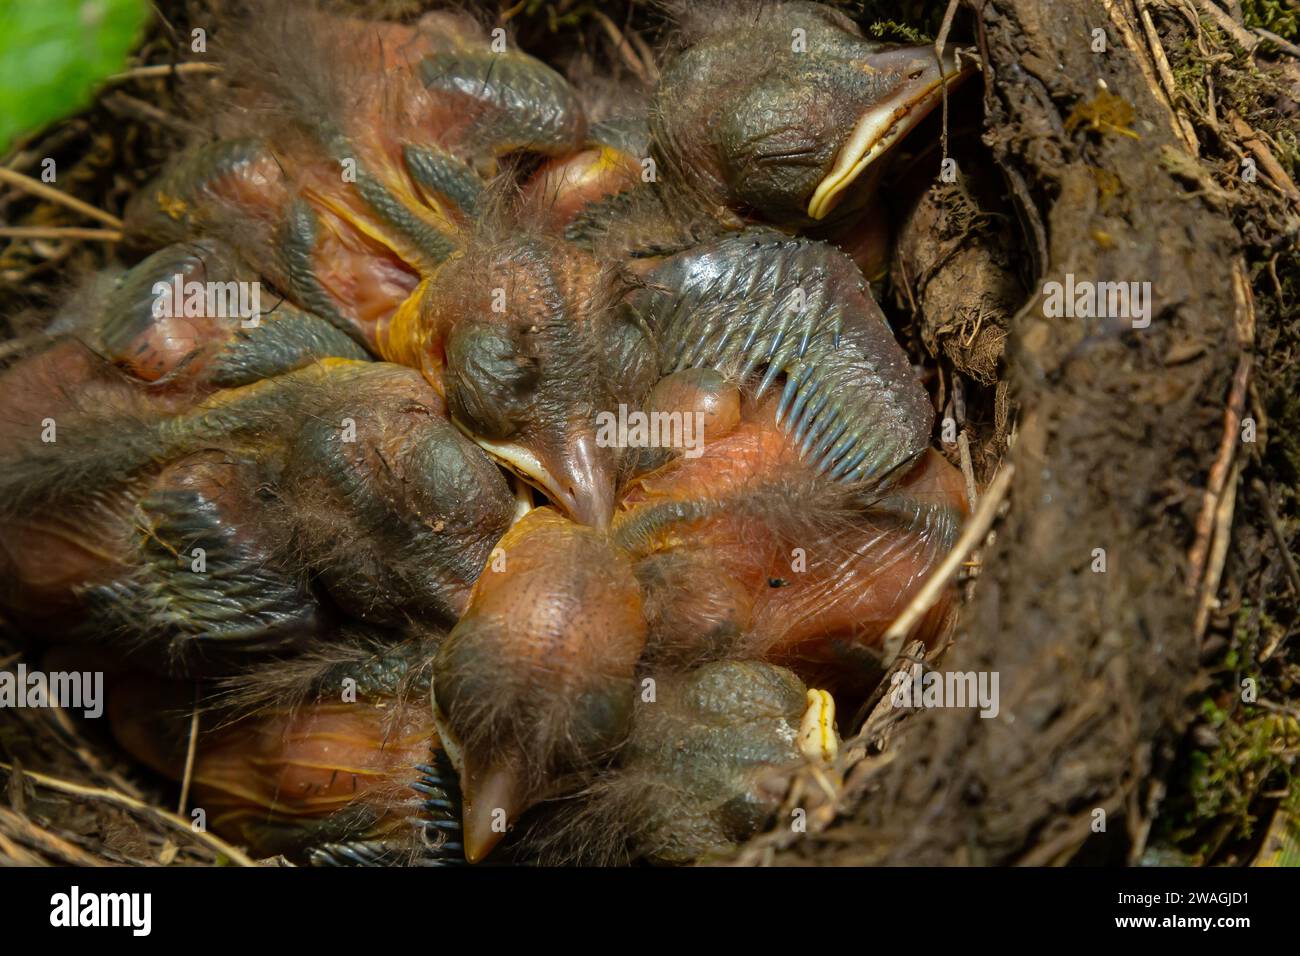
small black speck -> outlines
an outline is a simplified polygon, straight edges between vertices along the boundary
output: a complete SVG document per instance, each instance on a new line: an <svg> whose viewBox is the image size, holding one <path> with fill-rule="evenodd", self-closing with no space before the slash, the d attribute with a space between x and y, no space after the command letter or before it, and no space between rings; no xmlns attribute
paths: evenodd
<svg viewBox="0 0 1300 956"><path fill-rule="evenodd" d="M770 588L777 588L787 586L789 582L782 578L768 578L768 584Z"/></svg>

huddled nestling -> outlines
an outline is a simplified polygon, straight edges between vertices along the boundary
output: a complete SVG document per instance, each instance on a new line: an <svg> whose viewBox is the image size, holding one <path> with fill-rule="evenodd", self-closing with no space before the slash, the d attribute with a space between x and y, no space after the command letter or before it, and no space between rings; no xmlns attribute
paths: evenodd
<svg viewBox="0 0 1300 956"><path fill-rule="evenodd" d="M659 54L658 81L565 76L465 12L433 12L411 22L367 21L274 3L224 33L222 94L200 113L210 134L168 163L126 208L134 264L91 277L49 321L44 342L0 371L0 608L47 645L46 658L104 671L111 731L123 750L168 779L184 777L195 699L201 711L188 793L215 832L258 855L307 864L450 864L471 861L698 863L726 854L765 825L783 798L782 773L835 753L834 710L847 717L882 677L882 637L956 540L967 508L963 476L935 448L935 404L872 295L891 241L878 213L878 180L896 145L972 70L953 56L870 41L840 12L812 3L684 4ZM912 633L933 646L953 627L954 594L945 594ZM662 429L602 428L614 420L652 422Z"/></svg>

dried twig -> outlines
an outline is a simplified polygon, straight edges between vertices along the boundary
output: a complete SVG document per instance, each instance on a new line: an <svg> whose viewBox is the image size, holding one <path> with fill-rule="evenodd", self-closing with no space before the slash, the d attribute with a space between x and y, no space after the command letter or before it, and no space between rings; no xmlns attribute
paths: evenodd
<svg viewBox="0 0 1300 956"><path fill-rule="evenodd" d="M45 711L49 718L53 731L64 738L64 743L95 777L100 778L125 793L140 799L143 795L134 784L110 767L106 766L100 755L94 752L87 744L78 731L67 711L62 708L51 708Z"/></svg>
<svg viewBox="0 0 1300 956"><path fill-rule="evenodd" d="M629 30L625 34L632 41L640 55L641 60L646 69L651 86L657 84L660 78L660 74L653 51L650 46L640 35L637 31Z"/></svg>
<svg viewBox="0 0 1300 956"><path fill-rule="evenodd" d="M0 831L0 864L7 866L39 867L47 862L22 845L8 838L4 833Z"/></svg>
<svg viewBox="0 0 1300 956"><path fill-rule="evenodd" d="M186 810L196 753L201 710L199 704L200 691L197 681L194 690L194 697L181 790L178 805L178 814L183 815Z"/></svg>
<svg viewBox="0 0 1300 956"><path fill-rule="evenodd" d="M92 240L108 242L120 242L123 238L123 234L120 230L70 227L0 227L0 238L16 239L85 240Z"/></svg>
<svg viewBox="0 0 1300 956"><path fill-rule="evenodd" d="M122 220L111 214L37 180L11 169L0 168L0 182L7 183L46 200L59 204L104 223L114 229L120 229L124 226Z"/></svg>
<svg viewBox="0 0 1300 956"><path fill-rule="evenodd" d="M139 66L120 73L109 76L105 81L106 84L115 84L133 80L191 74L217 74L222 72L222 66L214 63L191 61L181 63Z"/></svg>
<svg viewBox="0 0 1300 956"><path fill-rule="evenodd" d="M1219 450L1209 472L1201 510L1196 523L1196 536L1189 557L1187 588L1194 593L1201 582L1211 541L1213 519L1235 455L1245 403L1252 358L1247 352L1239 356L1231 387L1228 403L1224 413L1224 423Z"/></svg>
<svg viewBox="0 0 1300 956"><path fill-rule="evenodd" d="M89 787L25 769L17 769L8 763L0 762L0 770L28 779L40 786L88 799L106 802L152 817L204 844L236 865L254 867L257 863L240 850L205 830L194 830L188 821L174 814L116 791L94 787Z"/></svg>
<svg viewBox="0 0 1300 956"><path fill-rule="evenodd" d="M977 488L973 470L973 466L968 435L964 429L958 435L959 458L966 489L968 507L973 514L977 506L978 498Z"/></svg>
<svg viewBox="0 0 1300 956"><path fill-rule="evenodd" d="M1237 306L1234 318L1234 329L1241 349L1224 414L1224 425L1218 452L1209 472L1201 510L1196 523L1196 536L1189 554L1187 588L1189 593L1196 593L1201 583L1210 550L1215 517L1219 513L1224 487L1233 464L1240 437L1241 422L1244 415L1253 356L1248 350L1253 345L1255 324L1253 302L1243 260L1239 258L1233 262L1233 288Z"/></svg>
<svg viewBox="0 0 1300 956"><path fill-rule="evenodd" d="M1173 107L1177 97L1177 89L1169 62L1149 11L1147 0L1137 0L1139 8L1139 15L1148 43L1149 48L1165 93L1164 99L1175 117L1175 130L1192 156L1198 156L1199 146L1192 123Z"/></svg>
<svg viewBox="0 0 1300 956"><path fill-rule="evenodd" d="M137 120L147 125L155 125L169 129L182 136L190 137L200 130L198 126L171 114L147 102L119 91L106 96L102 100L103 106L115 115Z"/></svg>
<svg viewBox="0 0 1300 956"><path fill-rule="evenodd" d="M883 644L883 654L885 661L896 658L903 642L915 624L935 603L969 553L982 541L993 524L998 508L1008 492L1015 467L1013 463L1005 462L989 485L955 545L935 569L885 634Z"/></svg>
<svg viewBox="0 0 1300 956"><path fill-rule="evenodd" d="M966 427L965 401L964 390L960 375L955 375L953 383L953 411L959 430L957 440L960 465L964 480L969 511L973 513L977 507L978 495L970 447L970 442Z"/></svg>
<svg viewBox="0 0 1300 956"><path fill-rule="evenodd" d="M1252 52L1259 43L1259 39L1235 22L1229 15L1210 0L1198 0L1198 6L1214 21L1217 26L1230 36L1247 52Z"/></svg>
<svg viewBox="0 0 1300 956"><path fill-rule="evenodd" d="M1017 866L1062 866L1074 856L1079 848L1092 834L1091 826L1095 807L1088 807L1058 826L1056 835L1043 839L1023 856L1015 861ZM1110 816L1119 810L1123 803L1123 795L1116 794L1098 805Z"/></svg>
<svg viewBox="0 0 1300 956"><path fill-rule="evenodd" d="M934 48L935 55L941 77L943 73L943 51L957 10L960 4L960 0L949 0L940 28L936 36ZM946 161L948 153L948 85L945 79L941 84L942 107L941 132L941 158Z"/></svg>
<svg viewBox="0 0 1300 956"><path fill-rule="evenodd" d="M1292 43L1272 32L1259 27L1252 28L1256 34L1274 46L1294 57L1300 58L1300 47Z"/></svg>
<svg viewBox="0 0 1300 956"><path fill-rule="evenodd" d="M29 847L56 858L62 863L75 866L98 867L105 865L103 860L90 854L46 829L39 826L28 818L4 807L0 807L0 827Z"/></svg>
<svg viewBox="0 0 1300 956"><path fill-rule="evenodd" d="M633 45L614 22L606 14L596 9L592 15L602 26L625 65L632 71L643 85L648 85L652 82L650 78L650 73Z"/></svg>
<svg viewBox="0 0 1300 956"><path fill-rule="evenodd" d="M1124 44L1131 53L1144 78L1153 97L1166 107L1167 118L1172 132L1195 156L1197 149L1194 136L1189 140L1187 131L1183 129L1176 110L1165 94L1155 74L1141 43L1129 23L1130 15L1126 10L1119 7L1122 0L1102 0L1102 4Z"/></svg>
<svg viewBox="0 0 1300 956"><path fill-rule="evenodd" d="M1194 627L1194 632L1198 641L1202 638L1208 625L1209 614L1214 606L1230 539L1232 522L1235 508L1236 491L1241 469L1240 460L1233 463L1231 475L1219 499L1215 512L1212 544L1205 578L1201 591Z"/></svg>
<svg viewBox="0 0 1300 956"><path fill-rule="evenodd" d="M1278 161L1258 133L1238 115L1234 112L1230 112L1228 118L1232 125L1235 133L1241 138L1243 146L1255 155L1264 171L1272 182L1289 198L1295 203L1300 204L1300 190Z"/></svg>

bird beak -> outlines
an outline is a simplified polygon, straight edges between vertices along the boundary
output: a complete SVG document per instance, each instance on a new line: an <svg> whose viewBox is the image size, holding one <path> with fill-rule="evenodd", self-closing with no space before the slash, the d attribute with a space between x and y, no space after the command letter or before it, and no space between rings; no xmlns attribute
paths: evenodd
<svg viewBox="0 0 1300 956"><path fill-rule="evenodd" d="M475 437L481 447L543 492L574 521L602 529L609 527L614 507L614 468L608 450L598 446L593 431L581 431L570 435L560 449L553 451L548 446L529 447L517 442L496 442Z"/></svg>
<svg viewBox="0 0 1300 956"><path fill-rule="evenodd" d="M833 209L848 188L874 160L886 152L942 101L943 88L961 81L975 71L972 63L960 63L953 52L946 51L940 62L929 48L908 47L873 53L861 66L862 70L897 74L897 81L884 96L876 98L861 114L851 134L840 148L833 167L817 186L809 202L808 215L815 220L821 220Z"/></svg>
<svg viewBox="0 0 1300 956"><path fill-rule="evenodd" d="M462 828L465 859L471 864L480 862L497 846L514 823L534 802L528 797L521 775L507 762L484 765L462 747L444 713L438 704L435 684L432 704L433 720L439 741L458 774L462 798Z"/></svg>
<svg viewBox="0 0 1300 956"><path fill-rule="evenodd" d="M471 757L466 762L461 784L464 801L462 822L465 858L471 864L477 863L486 857L504 837L509 828L532 803L525 791L521 774L510 765L504 763L478 768Z"/></svg>
<svg viewBox="0 0 1300 956"><path fill-rule="evenodd" d="M838 752L839 740L835 727L835 702L830 693L824 690L808 689L806 693L806 708L802 717L798 740L799 750L809 760L825 763L833 761Z"/></svg>

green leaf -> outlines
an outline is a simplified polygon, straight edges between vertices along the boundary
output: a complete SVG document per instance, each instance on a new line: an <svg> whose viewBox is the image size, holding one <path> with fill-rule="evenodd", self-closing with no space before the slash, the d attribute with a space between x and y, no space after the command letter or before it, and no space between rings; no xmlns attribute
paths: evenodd
<svg viewBox="0 0 1300 956"><path fill-rule="evenodd" d="M85 107L98 83L124 66L129 51L134 47L147 15L145 0L27 0L0 4L0 154L4 153L16 137L36 130L51 121Z"/></svg>

